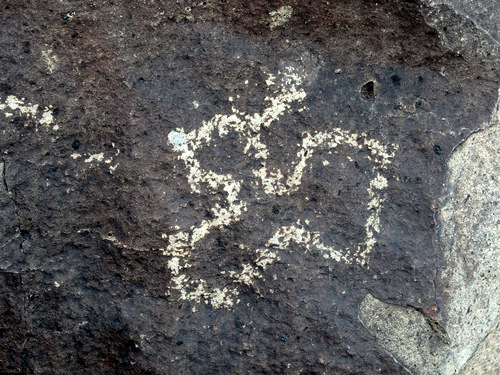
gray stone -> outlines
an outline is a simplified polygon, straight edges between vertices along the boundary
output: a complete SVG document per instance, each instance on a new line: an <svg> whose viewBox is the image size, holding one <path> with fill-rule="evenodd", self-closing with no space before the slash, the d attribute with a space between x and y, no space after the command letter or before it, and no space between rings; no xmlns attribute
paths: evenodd
<svg viewBox="0 0 500 375"><path fill-rule="evenodd" d="M448 176L439 214L440 232L444 247L443 265L436 280L443 299L441 321L426 317L425 313L413 309L390 305L377 300L368 295L360 306L360 320L378 338L379 342L414 374L497 374L500 366L500 360L496 354L498 347L498 328L500 320L500 229L500 191L496 175L500 167L500 112L497 105L490 123L470 136L455 148L448 162ZM431 329L439 324L440 330Z"/></svg>
<svg viewBox="0 0 500 375"><path fill-rule="evenodd" d="M451 5L456 12L473 21L477 28L488 34L498 43L500 42L500 28L498 20L500 19L500 12L497 1L493 0L447 0L443 2ZM433 1L434 5L439 1Z"/></svg>

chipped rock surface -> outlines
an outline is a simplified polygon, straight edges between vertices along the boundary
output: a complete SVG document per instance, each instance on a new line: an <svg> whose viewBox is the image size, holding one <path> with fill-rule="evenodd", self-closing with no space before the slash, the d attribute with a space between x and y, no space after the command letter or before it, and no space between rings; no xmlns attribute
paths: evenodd
<svg viewBox="0 0 500 375"><path fill-rule="evenodd" d="M173 374L496 374L500 307L498 201L499 139L499 61L498 25L492 17L500 11L494 1L334 1L123 1L48 0L36 3L20 0L0 3L0 173L0 265L1 305L0 368L1 373Z"/></svg>

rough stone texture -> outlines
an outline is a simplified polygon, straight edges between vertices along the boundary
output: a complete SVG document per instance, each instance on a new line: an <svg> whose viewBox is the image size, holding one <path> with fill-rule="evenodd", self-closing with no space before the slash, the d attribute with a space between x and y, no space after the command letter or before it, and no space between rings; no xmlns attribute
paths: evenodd
<svg viewBox="0 0 500 375"><path fill-rule="evenodd" d="M361 321L377 338L380 345L394 355L397 362L402 364L408 373L434 374L439 373L439 365L448 340L442 335L437 334L423 313L411 307L406 307L388 304L380 301L368 294L361 303L359 317Z"/></svg>
<svg viewBox="0 0 500 375"><path fill-rule="evenodd" d="M460 374L464 375L497 374L500 372L500 362L498 358L498 354L500 351L500 330L496 330L491 332L479 346L474 354L462 369Z"/></svg>
<svg viewBox="0 0 500 375"><path fill-rule="evenodd" d="M380 343L415 374L468 374L472 373L495 374L500 366L500 361L496 355L498 347L498 329L500 321L500 220L500 190L498 186L497 173L500 168L500 112L497 106L490 123L457 146L448 162L448 176L439 214L439 228L444 247L444 263L436 279L439 292L443 299L443 313L432 318L426 317L425 312L387 304L367 295L360 306L360 320L378 339Z"/></svg>
<svg viewBox="0 0 500 375"><path fill-rule="evenodd" d="M479 369L495 346L496 299L485 300L483 273L495 265L497 229L472 219L471 212L487 221L495 217L494 204L483 209L497 191L492 187L481 195L499 163L484 144L495 145L495 133L475 132L491 123L498 97L500 56L493 23L478 18L475 22L448 4L427 4L410 1L275 2L259 1L41 1L3 1L0 10L0 120L3 184L0 188L2 314L0 350L0 370L7 373L170 374L377 374L424 373L434 368L449 374L464 365ZM401 355L391 341L397 336L409 351L425 350L416 359ZM439 350L431 358L424 352L434 344L454 354L444 363ZM480 243L488 262L469 252L474 241ZM402 327L407 314L416 318L412 333ZM463 319L466 304L478 308ZM487 285L495 287L494 269ZM476 172L475 176L459 174L461 170ZM470 209L462 203L468 193ZM422 339L432 331L430 344ZM468 155L479 155L477 165Z"/></svg>

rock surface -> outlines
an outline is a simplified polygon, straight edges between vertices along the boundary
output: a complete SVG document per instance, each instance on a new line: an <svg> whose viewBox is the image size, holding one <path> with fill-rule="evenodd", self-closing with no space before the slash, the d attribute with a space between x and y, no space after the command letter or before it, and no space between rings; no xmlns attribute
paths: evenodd
<svg viewBox="0 0 500 375"><path fill-rule="evenodd" d="M18 0L3 2L0 7L0 147L1 155L0 214L2 237L0 257L1 309L0 371L5 373L158 374L445 374L498 373L494 352L499 344L498 200L499 138L498 122L499 62L498 25L492 17L500 12L495 2L343 1L280 2L256 1L78 1L50 0L36 3Z"/></svg>

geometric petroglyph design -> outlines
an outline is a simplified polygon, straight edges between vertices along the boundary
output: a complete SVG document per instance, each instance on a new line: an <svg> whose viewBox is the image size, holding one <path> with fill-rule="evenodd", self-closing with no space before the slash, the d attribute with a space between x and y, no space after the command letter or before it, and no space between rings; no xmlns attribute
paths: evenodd
<svg viewBox="0 0 500 375"><path fill-rule="evenodd" d="M370 253L376 242L379 229L381 207L386 198L384 192L387 186L387 179L380 173L390 164L397 146L386 146L362 133L356 133L338 128L317 132L303 132L302 143L288 172L268 167L267 161L270 151L263 141L261 132L279 121L280 117L291 110L291 104L301 104L307 95L302 86L306 74L297 68L288 67L276 75L268 74L267 84L269 95L265 99L265 109L259 113L246 113L233 106L230 114L217 114L208 121L204 121L200 127L187 133L179 128L169 133L168 138L171 146L185 166L188 182L193 193L200 193L202 187L212 193L223 193L225 200L211 208L211 218L203 220L199 225L194 225L188 230L179 229L172 234L162 236L168 241L163 253L169 257L168 266L173 275L169 291L177 291L180 300L210 303L213 308L229 308L238 302L238 283L254 285L255 280L263 277L263 270L279 259L279 250L285 249L292 243L306 251L318 251L325 259L368 266ZM322 233L311 228L307 220L278 228L263 248L249 249L242 243L239 248L253 251L255 255L253 264L241 264L242 272L219 270L234 281L233 285L219 288L209 286L206 280L191 278L189 272L191 256L203 238L213 230L237 222L248 209L248 203L239 195L243 181L230 173L217 173L203 167L197 157L200 148L214 145L214 135L221 139L231 133L238 136L244 147L244 154L259 161L261 166L252 171L255 181L265 193L271 196L287 195L299 189L307 163L317 149L334 149L342 145L358 150L364 148L369 150L367 156L372 166L371 172L372 178L367 187L369 199L366 205L369 215L365 225L365 239L355 248L335 248L322 243Z"/></svg>

